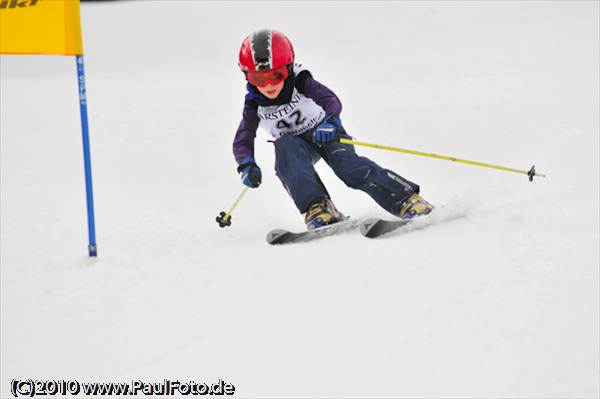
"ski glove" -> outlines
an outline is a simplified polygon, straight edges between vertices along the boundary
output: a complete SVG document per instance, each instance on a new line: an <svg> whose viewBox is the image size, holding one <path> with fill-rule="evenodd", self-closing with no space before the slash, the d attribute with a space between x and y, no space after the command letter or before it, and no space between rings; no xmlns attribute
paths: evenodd
<svg viewBox="0 0 600 399"><path fill-rule="evenodd" d="M314 129L312 138L314 143L321 145L331 144L332 143L339 142L338 129L341 128L341 123L340 118L335 115L327 115L321 123Z"/></svg>
<svg viewBox="0 0 600 399"><path fill-rule="evenodd" d="M262 175L261 170L256 163L253 157L249 156L244 158L240 164L237 169L241 176L243 184L251 188L258 188L262 181Z"/></svg>

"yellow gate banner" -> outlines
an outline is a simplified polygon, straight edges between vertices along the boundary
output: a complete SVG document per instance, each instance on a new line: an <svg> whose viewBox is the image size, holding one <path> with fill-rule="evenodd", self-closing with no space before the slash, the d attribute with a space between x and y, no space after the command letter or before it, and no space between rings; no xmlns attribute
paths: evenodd
<svg viewBox="0 0 600 399"><path fill-rule="evenodd" d="M0 0L0 54L44 54L67 55L83 55L81 32L79 0Z"/></svg>

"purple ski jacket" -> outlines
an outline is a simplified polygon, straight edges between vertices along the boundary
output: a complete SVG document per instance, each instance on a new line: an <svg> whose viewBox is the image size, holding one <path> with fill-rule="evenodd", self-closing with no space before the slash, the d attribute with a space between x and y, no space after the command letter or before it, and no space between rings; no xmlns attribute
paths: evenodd
<svg viewBox="0 0 600 399"><path fill-rule="evenodd" d="M322 107L327 115L332 115L339 116L342 110L342 105L335 93L325 86L314 79L308 70L303 70L296 75L291 71L279 96L275 99L271 100L262 95L254 86L247 84L247 93L245 97L243 112L243 116L236 133L233 143L233 151L236 162L240 164L243 159L247 157L254 157L254 144L256 133L260 120L257 112L258 106L284 105L290 102L294 87L302 94L306 97L310 98L317 104Z"/></svg>

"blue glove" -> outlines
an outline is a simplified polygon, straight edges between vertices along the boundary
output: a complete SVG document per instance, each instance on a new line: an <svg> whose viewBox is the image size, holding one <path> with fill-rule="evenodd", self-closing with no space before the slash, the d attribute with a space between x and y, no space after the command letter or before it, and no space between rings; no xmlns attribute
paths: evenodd
<svg viewBox="0 0 600 399"><path fill-rule="evenodd" d="M338 129L341 128L341 122L339 118L335 115L327 115L324 119L319 125L317 125L313 132L313 142L317 144L322 145L330 144L335 142L339 142Z"/></svg>
<svg viewBox="0 0 600 399"><path fill-rule="evenodd" d="M243 184L251 188L258 188L262 181L262 174L261 170L256 163L253 157L249 156L244 158L240 164L237 169L241 176Z"/></svg>

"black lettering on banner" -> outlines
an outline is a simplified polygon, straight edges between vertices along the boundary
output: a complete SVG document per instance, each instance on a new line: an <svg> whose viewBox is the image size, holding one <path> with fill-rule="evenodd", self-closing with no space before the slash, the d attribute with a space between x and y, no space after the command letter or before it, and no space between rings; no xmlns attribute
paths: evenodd
<svg viewBox="0 0 600 399"><path fill-rule="evenodd" d="M37 5L39 0L4 0L0 1L0 9L5 9L10 8L14 9L17 8L21 8L31 6L35 6Z"/></svg>

